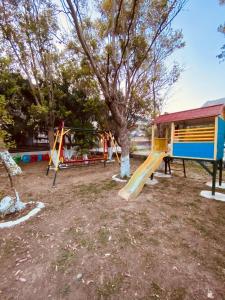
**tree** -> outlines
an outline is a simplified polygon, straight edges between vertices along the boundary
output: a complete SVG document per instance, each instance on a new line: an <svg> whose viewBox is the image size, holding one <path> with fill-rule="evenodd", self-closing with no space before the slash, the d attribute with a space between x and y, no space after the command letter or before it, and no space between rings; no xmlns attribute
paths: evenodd
<svg viewBox="0 0 225 300"><path fill-rule="evenodd" d="M19 144L28 136L32 136L36 129L40 128L37 123L34 123L32 116L30 113L30 108L35 102L34 98L31 93L28 81L22 77L20 73L16 73L11 67L10 59L6 57L4 58L0 58L0 96L2 97L1 104L2 108L0 112L1 126L5 133L4 140L7 143L12 145L12 143ZM7 114L7 118L5 118L5 114Z"/></svg>
<svg viewBox="0 0 225 300"><path fill-rule="evenodd" d="M57 9L49 0L17 0L13 1L7 0L0 0L0 25L1 37L4 43L4 50L12 60L15 70L20 70L20 72L28 81L32 95L34 99L34 103L32 106L32 112L43 119L48 130L50 144L53 144L53 130L56 116L55 105L56 104L55 97L56 90L55 89L54 80L57 73L57 65L59 58L59 51L56 45L56 36L58 29L56 13Z"/></svg>
<svg viewBox="0 0 225 300"><path fill-rule="evenodd" d="M221 48L222 51L221 52L218 56L218 57L220 60L224 60L225 58L225 43ZM221 25L218 27L218 31L225 35L225 24ZM225 5L225 0L221 0L219 1L220 5Z"/></svg>
<svg viewBox="0 0 225 300"><path fill-rule="evenodd" d="M61 98L57 102L57 109L59 114L64 117L65 124L70 127L89 128L93 128L92 124L94 121L101 127L105 120L106 110L105 103L100 98L100 92L96 81L93 77L91 69L86 59L79 57L74 58L67 54L67 56L59 67L59 71L60 77L57 82L58 88L61 92Z"/></svg>
<svg viewBox="0 0 225 300"><path fill-rule="evenodd" d="M77 59L71 66L71 58L66 56L60 61L58 69L58 77L54 80L55 90L55 108L56 112L55 117L55 125L58 125L63 118L67 126L83 128L92 128L93 121L97 121L100 126L103 120L104 122L105 110L104 102L100 100L98 87L90 71L90 69L83 59L80 63ZM0 58L0 93L1 97L0 104L0 111L1 127L4 132L4 141L11 144L15 142L17 146L25 143L28 137L34 136L40 132L45 132L45 125L44 118L34 110L35 100L30 89L28 80L23 78L20 73L15 72L9 58Z"/></svg>
<svg viewBox="0 0 225 300"><path fill-rule="evenodd" d="M122 148L121 171L121 176L129 176L130 174L128 129L130 116L136 114L141 111L149 99L150 88L155 93L156 82L161 82L157 75L154 78L155 71L162 67L165 59L177 48L183 46L181 31L172 31L171 23L184 6L186 0L111 0L94 1L93 6L96 11L96 17L89 18L87 14L87 3L84 1L61 0L65 11L69 19L73 24L76 34L76 38L80 43L82 51L88 60L94 74L97 79L106 104L110 111L116 133L118 143Z"/></svg>

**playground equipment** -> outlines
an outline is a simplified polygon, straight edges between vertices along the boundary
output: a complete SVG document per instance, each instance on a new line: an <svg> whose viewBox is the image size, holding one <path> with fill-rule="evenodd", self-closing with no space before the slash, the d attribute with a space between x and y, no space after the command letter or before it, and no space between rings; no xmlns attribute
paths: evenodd
<svg viewBox="0 0 225 300"><path fill-rule="evenodd" d="M63 121L61 126L57 129L53 147L50 157L49 162L46 173L48 175L51 165L55 171L53 183L53 187L55 185L57 173L59 169L71 166L80 165L87 165L92 164L98 162L104 162L104 167L107 160L108 155L107 142L107 134L110 134L110 137L112 137L111 133L107 133L103 131L95 130L91 129L71 128L65 128ZM87 157L87 148L86 153L81 156L76 150L77 145L73 143L67 139L69 134L73 136L73 140L79 133L86 134L90 134L98 140L98 148L100 143L102 146L102 151L94 149L88 149L89 154ZM66 149L68 145L70 149ZM117 157L119 155L116 153Z"/></svg>
<svg viewBox="0 0 225 300"><path fill-rule="evenodd" d="M225 137L225 107L222 105L215 105L213 106L200 108L168 114L161 115L154 120L152 127L152 151L146 160L137 170L133 175L125 187L119 191L119 195L123 198L127 200L131 198L135 198L141 191L148 177L152 176L164 158L166 165L165 171L168 165L170 171L170 159L179 159L183 160L184 174L186 177L185 168L185 160L192 160L198 163L209 173L212 178L212 195L215 195L216 181L217 172L219 169L219 185L222 185L222 173ZM212 171L209 167L210 163L212 166Z"/></svg>

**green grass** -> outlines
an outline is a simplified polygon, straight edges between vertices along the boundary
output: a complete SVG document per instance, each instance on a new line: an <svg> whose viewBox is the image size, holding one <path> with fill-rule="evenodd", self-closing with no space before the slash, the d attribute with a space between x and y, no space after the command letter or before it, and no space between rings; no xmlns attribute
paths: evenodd
<svg viewBox="0 0 225 300"><path fill-rule="evenodd" d="M66 232L66 234L68 234L71 240L75 242L79 246L77 247L86 248L90 251L95 249L96 247L95 242L94 240L89 238L80 228L74 227L70 227Z"/></svg>
<svg viewBox="0 0 225 300"><path fill-rule="evenodd" d="M71 291L71 286L70 288L69 284L65 284L61 289L60 287L59 293L63 298L69 295Z"/></svg>
<svg viewBox="0 0 225 300"><path fill-rule="evenodd" d="M0 257L5 258L11 257L13 253L15 253L19 245L18 241L14 240L4 240L6 241L1 241L0 244L1 245L0 250Z"/></svg>
<svg viewBox="0 0 225 300"><path fill-rule="evenodd" d="M118 273L111 278L106 280L102 285L97 288L97 294L99 299L108 299L119 292L122 286L124 280L124 276L120 273Z"/></svg>
<svg viewBox="0 0 225 300"><path fill-rule="evenodd" d="M185 299L186 293L186 289L182 287L181 287L174 289L170 295L170 299L173 300L181 300Z"/></svg>
<svg viewBox="0 0 225 300"><path fill-rule="evenodd" d="M147 299L151 300L160 299L164 299L163 296L164 291L157 283L153 282L152 281L151 287L149 291L149 295L144 299L148 300Z"/></svg>
<svg viewBox="0 0 225 300"><path fill-rule="evenodd" d="M69 267L74 263L76 256L76 255L73 251L66 249L61 249L61 250L56 260L53 264L56 270L57 267L57 270L62 272L66 272Z"/></svg>
<svg viewBox="0 0 225 300"><path fill-rule="evenodd" d="M102 245L106 245L108 241L108 239L110 235L110 231L105 227L101 227L98 231L98 239L97 237L98 242Z"/></svg>
<svg viewBox="0 0 225 300"><path fill-rule="evenodd" d="M151 269L155 264L155 257L154 253L150 252L148 252L144 254L143 257L143 267L149 269Z"/></svg>
<svg viewBox="0 0 225 300"><path fill-rule="evenodd" d="M149 228L152 224L152 222L147 212L144 210L145 211L140 211L137 213L137 217L138 221L142 224L144 228Z"/></svg>

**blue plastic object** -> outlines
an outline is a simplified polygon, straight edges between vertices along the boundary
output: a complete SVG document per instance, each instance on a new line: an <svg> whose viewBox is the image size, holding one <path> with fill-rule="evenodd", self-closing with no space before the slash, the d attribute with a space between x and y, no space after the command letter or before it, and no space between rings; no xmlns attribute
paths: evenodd
<svg viewBox="0 0 225 300"><path fill-rule="evenodd" d="M22 161L25 163L29 163L31 159L30 156L31 155L23 155L22 157Z"/></svg>
<svg viewBox="0 0 225 300"><path fill-rule="evenodd" d="M42 154L38 154L38 159L36 160L41 161L42 161Z"/></svg>

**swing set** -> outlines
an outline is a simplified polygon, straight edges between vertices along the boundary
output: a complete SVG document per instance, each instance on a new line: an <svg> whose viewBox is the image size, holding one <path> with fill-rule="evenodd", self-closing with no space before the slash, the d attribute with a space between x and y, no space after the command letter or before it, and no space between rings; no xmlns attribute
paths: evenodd
<svg viewBox="0 0 225 300"><path fill-rule="evenodd" d="M55 138L48 165L46 175L48 175L50 168L54 170L53 188L55 186L58 170L74 166L87 166L99 162L103 162L105 168L108 157L107 139L110 138L114 146L116 154L117 161L119 162L119 157L117 151L117 147L111 132L102 131L93 129L71 128L66 128L63 121L61 125L56 131ZM91 135L93 140L95 140L95 144L93 141L92 149L85 149L85 154L81 155L82 149L80 149L82 146L71 141L77 138L85 138L85 135ZM97 143L98 147L95 147Z"/></svg>

